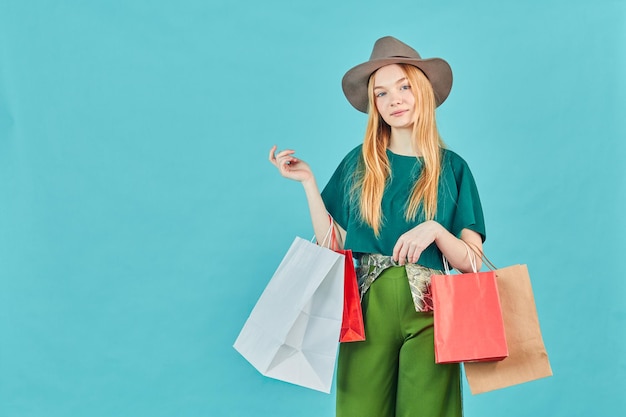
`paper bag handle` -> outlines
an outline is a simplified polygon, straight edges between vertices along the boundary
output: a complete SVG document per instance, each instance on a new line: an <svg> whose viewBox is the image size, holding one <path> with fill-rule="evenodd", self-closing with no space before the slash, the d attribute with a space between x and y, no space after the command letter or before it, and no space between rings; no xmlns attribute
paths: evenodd
<svg viewBox="0 0 626 417"><path fill-rule="evenodd" d="M483 251L478 250L473 244L469 244L465 244L470 246L474 254L479 256L483 261L484 263L488 268L489 269L493 271L497 270L497 268L494 263L489 260L486 256Z"/></svg>
<svg viewBox="0 0 626 417"><path fill-rule="evenodd" d="M470 250L470 247L464 240L460 239L459 240L465 245L472 270L476 274L477 270L475 250ZM445 275L450 275L450 271L449 264L446 257L442 254L443 263L444 267Z"/></svg>
<svg viewBox="0 0 626 417"><path fill-rule="evenodd" d="M334 250L338 250L340 248L339 247L336 236L336 230L334 226L334 220L330 214L329 215L330 222L331 236L330 245L330 249Z"/></svg>
<svg viewBox="0 0 626 417"><path fill-rule="evenodd" d="M331 248L332 250L331 246L326 246L327 242L328 243L333 246L333 241L336 245L336 241L334 229L334 222L333 218L329 215L330 221L330 226L323 240L319 246ZM311 240L311 242L315 243L316 241L316 237L315 234ZM330 242L329 240L330 237Z"/></svg>

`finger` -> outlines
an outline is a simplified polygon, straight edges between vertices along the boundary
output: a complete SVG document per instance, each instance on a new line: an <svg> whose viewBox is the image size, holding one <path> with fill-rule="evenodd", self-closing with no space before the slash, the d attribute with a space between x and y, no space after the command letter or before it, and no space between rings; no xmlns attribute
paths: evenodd
<svg viewBox="0 0 626 417"><path fill-rule="evenodd" d="M398 262L400 259L400 253L406 244L404 235L401 235L398 239L394 247L392 255L394 261ZM406 252L405 255L406 257Z"/></svg>
<svg viewBox="0 0 626 417"><path fill-rule="evenodd" d="M273 145L270 150L269 153L269 158L270 160L275 159L275 153L277 149L277 145Z"/></svg>
<svg viewBox="0 0 626 417"><path fill-rule="evenodd" d="M289 156L282 156L284 157L277 158L277 163L280 169L288 170L294 167L299 161L297 158Z"/></svg>
<svg viewBox="0 0 626 417"><path fill-rule="evenodd" d="M295 158L291 156L295 151L290 150L285 150L280 152L277 154L273 155L273 159L270 160L270 162L280 169L289 167L289 165L296 162Z"/></svg>
<svg viewBox="0 0 626 417"><path fill-rule="evenodd" d="M282 158L291 156L296 152L293 150L287 149L281 151L276 154L276 158Z"/></svg>
<svg viewBox="0 0 626 417"><path fill-rule="evenodd" d="M409 259L411 263L417 263L421 255L422 251L418 249L416 249L409 255Z"/></svg>
<svg viewBox="0 0 626 417"><path fill-rule="evenodd" d="M395 245L392 254L392 258L396 263L398 260L398 258L401 247L402 246L400 240L398 240Z"/></svg>
<svg viewBox="0 0 626 417"><path fill-rule="evenodd" d="M269 162L276 166L277 166L276 156L275 153L277 149L277 145L273 145L269 152Z"/></svg>
<svg viewBox="0 0 626 417"><path fill-rule="evenodd" d="M399 265L403 265L406 264L408 249L409 249L407 244L402 244L398 253L398 257L397 261Z"/></svg>
<svg viewBox="0 0 626 417"><path fill-rule="evenodd" d="M424 248L420 243L416 243L415 242L411 243L410 248L408 252L407 257L411 263L416 263L419 259Z"/></svg>
<svg viewBox="0 0 626 417"><path fill-rule="evenodd" d="M409 263L414 263L414 254L416 250L414 245L412 244L410 244L408 249L407 252L407 256L406 256L408 264Z"/></svg>

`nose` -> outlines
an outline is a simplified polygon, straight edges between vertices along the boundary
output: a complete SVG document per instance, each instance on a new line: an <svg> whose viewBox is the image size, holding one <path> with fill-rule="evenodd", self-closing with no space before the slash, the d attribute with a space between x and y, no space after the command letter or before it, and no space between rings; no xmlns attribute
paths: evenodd
<svg viewBox="0 0 626 417"><path fill-rule="evenodd" d="M390 103L392 105L397 105L401 104L402 100L402 97L400 93L398 92L393 92L391 95L390 100L391 98Z"/></svg>

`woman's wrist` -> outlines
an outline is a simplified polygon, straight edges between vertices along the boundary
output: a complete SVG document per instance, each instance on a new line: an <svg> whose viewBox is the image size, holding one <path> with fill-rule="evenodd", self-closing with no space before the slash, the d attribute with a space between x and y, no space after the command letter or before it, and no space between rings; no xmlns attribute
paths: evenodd
<svg viewBox="0 0 626 417"><path fill-rule="evenodd" d="M314 177L312 176L308 179L304 179L301 183L304 188L306 192L317 191L317 185Z"/></svg>
<svg viewBox="0 0 626 417"><path fill-rule="evenodd" d="M434 239L435 245L441 239L444 234L449 233L441 224L434 220L430 220L427 222L431 223L431 225L434 229Z"/></svg>

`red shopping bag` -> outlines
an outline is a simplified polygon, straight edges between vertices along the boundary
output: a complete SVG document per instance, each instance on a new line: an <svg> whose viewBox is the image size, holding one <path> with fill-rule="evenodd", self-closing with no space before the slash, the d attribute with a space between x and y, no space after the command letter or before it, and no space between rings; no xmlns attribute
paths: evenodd
<svg viewBox="0 0 626 417"><path fill-rule="evenodd" d="M434 316L435 359L437 363L470 362L498 361L508 357L508 352L495 273L488 271L449 275L433 275L431 279L431 287L433 296Z"/></svg>
<svg viewBox="0 0 626 417"><path fill-rule="evenodd" d="M340 335L340 342L348 342L361 341L365 340L365 332L360 300L360 297L352 255L352 250L334 250L337 252L345 255L344 293L343 317Z"/></svg>
<svg viewBox="0 0 626 417"><path fill-rule="evenodd" d="M331 248L336 252L345 255L344 280L344 299L342 324L340 334L340 342L352 342L365 340L365 331L360 299L360 294L358 286L352 253L350 249L344 250L338 249L335 232L331 219L331 227L333 227L331 237Z"/></svg>

